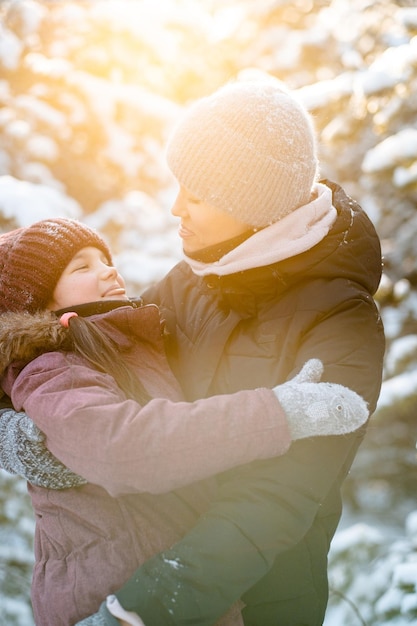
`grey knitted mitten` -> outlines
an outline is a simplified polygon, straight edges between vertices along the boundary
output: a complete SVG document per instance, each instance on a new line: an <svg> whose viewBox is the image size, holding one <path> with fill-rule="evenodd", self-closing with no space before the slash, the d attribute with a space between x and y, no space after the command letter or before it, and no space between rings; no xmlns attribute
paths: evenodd
<svg viewBox="0 0 417 626"><path fill-rule="evenodd" d="M323 371L323 364L317 359L312 359L306 363L299 374L289 381L273 389L280 403L286 414L288 424L293 440L316 436L337 435L349 433L357 429L365 423L369 415L369 411L365 402L357 393L339 384L323 382L319 382Z"/></svg>
<svg viewBox="0 0 417 626"><path fill-rule="evenodd" d="M17 412L12 409L3 409L0 413L0 466L9 473L21 476L34 485L54 489L63 489L82 485L88 482L67 468L49 452L44 443L45 436L28 416L22 412Z"/></svg>

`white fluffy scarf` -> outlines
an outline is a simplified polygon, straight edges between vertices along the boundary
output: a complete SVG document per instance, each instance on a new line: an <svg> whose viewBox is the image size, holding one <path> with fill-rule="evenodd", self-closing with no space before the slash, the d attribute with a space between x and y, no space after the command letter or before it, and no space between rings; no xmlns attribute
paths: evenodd
<svg viewBox="0 0 417 626"><path fill-rule="evenodd" d="M300 207L277 222L255 233L241 244L223 256L220 260L210 263L205 263L185 257L186 261L196 275L203 276L214 274L220 276L229 275L240 271L272 264L299 254L311 248L318 243L327 235L337 216L337 212L332 203L332 194L331 189L320 183L316 183L314 190L314 199L307 204Z"/></svg>

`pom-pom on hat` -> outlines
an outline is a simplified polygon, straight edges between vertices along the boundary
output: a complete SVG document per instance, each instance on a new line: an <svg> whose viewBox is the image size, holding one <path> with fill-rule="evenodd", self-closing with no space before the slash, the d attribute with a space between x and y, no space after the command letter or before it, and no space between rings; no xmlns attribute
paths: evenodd
<svg viewBox="0 0 417 626"><path fill-rule="evenodd" d="M96 232L77 220L55 218L42 220L28 227L15 230L0 235L0 313L8 311L18 312L25 311L32 313L45 309L50 299L62 273L75 254L85 247L92 246L101 250L112 263L111 253L106 243Z"/></svg>
<svg viewBox="0 0 417 626"><path fill-rule="evenodd" d="M240 221L256 227L263 227L276 221L310 200L312 188L318 176L318 162L316 152L315 133L311 116L304 107L278 80L248 80L228 84L217 91L193 104L175 130L168 144L167 155L168 165L180 184L196 197L233 216Z"/></svg>

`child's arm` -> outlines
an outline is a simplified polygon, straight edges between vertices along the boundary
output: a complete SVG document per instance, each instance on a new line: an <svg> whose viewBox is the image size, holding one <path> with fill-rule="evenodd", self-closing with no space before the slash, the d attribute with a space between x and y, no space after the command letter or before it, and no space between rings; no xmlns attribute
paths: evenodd
<svg viewBox="0 0 417 626"><path fill-rule="evenodd" d="M318 360L310 360L298 376L273 390L280 403L277 410L275 431L272 422L268 435L271 440L268 455L275 456L284 452L292 440L318 435L342 434L356 429L364 422L368 414L365 403L353 392L336 385L316 384L321 375L322 367ZM9 410L0 415L0 439L3 443L0 453L0 467L11 473L23 476L33 484L44 487L59 489L81 485L87 481L69 470L46 449L43 434L25 414ZM234 449L239 451L242 440L236 430L236 440L229 455L216 454L211 461L211 470L204 463L205 455L209 456L213 446L198 456L198 478L204 478L244 462L260 458L257 442L262 433L260 426L263 413L252 411L259 431L253 430L250 439L252 458L245 458L245 452L238 459L232 454ZM168 477L164 469L161 479L166 482L157 490L161 492L178 487L178 480L184 484L197 480L187 456L184 466L184 478L180 477L180 465L175 462L176 472L168 474L175 484L167 483ZM147 474L151 462L146 463L140 455L140 432L136 439L129 430L129 437L142 469ZM60 419L61 415L52 420L52 427L58 427L61 440L70 446L71 430L64 437ZM143 477L133 472L130 465L129 470L134 482L128 491L141 491L138 483ZM104 479L100 482L100 477L93 477L85 473L86 477L108 489L110 484ZM241 392L248 398L254 398L259 391ZM102 452L99 435L95 441L99 456ZM201 402L205 407L208 402L213 410L215 398ZM173 430L169 433L171 445L175 451ZM110 462L103 453L104 458L97 459L97 464ZM158 428L158 439L163 441L164 433ZM142 490L151 490L151 485L143 483ZM287 429L284 422L281 409L285 410ZM182 402L184 412L191 405ZM280 437L276 431L280 423L282 428ZM156 472L153 471L153 487L155 488ZM214 435L217 430L214 426L210 431ZM53 438L54 430L46 432ZM197 410L195 426L199 424ZM112 477L115 468L110 465ZM113 418L117 418L117 412L115 408ZM86 432L83 442L89 437ZM69 464L70 457L64 461ZM77 469L83 475L83 469ZM104 422L100 421L101 430ZM195 446L199 445L196 437ZM246 409L250 406L248 401Z"/></svg>

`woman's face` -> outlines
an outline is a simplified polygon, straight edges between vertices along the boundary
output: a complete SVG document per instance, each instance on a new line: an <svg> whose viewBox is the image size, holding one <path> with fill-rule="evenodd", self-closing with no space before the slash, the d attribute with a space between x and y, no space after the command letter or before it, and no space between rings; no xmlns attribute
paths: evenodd
<svg viewBox="0 0 417 626"><path fill-rule="evenodd" d="M81 249L71 260L64 270L55 288L52 298L46 309L54 311L80 304L102 300L127 300L124 280L113 266L111 266L105 254L97 248L89 246Z"/></svg>
<svg viewBox="0 0 417 626"><path fill-rule="evenodd" d="M183 249L185 253L193 253L208 247L238 236L246 232L252 228L250 225L236 220L233 216L218 210L213 206L195 197L185 188L181 187L171 212L175 216L181 218L181 223L179 229L179 235L183 242Z"/></svg>

